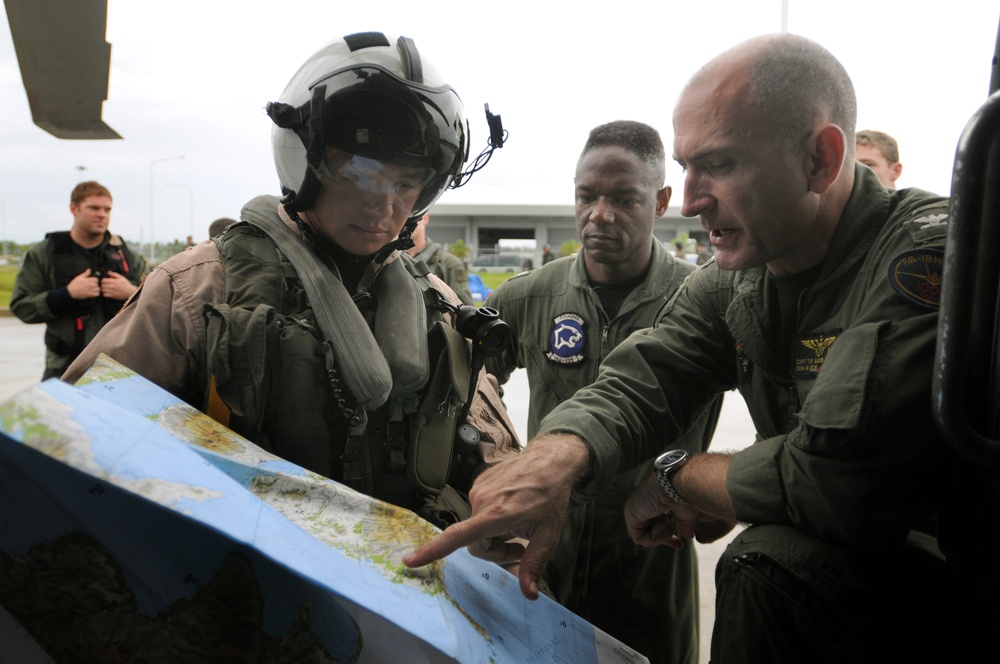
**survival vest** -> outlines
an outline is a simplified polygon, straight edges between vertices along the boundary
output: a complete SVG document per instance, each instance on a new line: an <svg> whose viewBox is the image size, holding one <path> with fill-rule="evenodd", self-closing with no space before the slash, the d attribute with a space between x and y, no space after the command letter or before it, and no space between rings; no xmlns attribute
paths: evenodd
<svg viewBox="0 0 1000 664"><path fill-rule="evenodd" d="M329 307L336 287L347 293L329 268L300 240L282 250L271 236L286 228L271 206L245 207L243 220L214 240L222 253L226 283L226 303L205 305L209 367L215 390L230 411L229 427L264 448L300 466L336 480L366 494L415 511L443 528L468 514L468 503L442 510L441 504L455 501L454 487L467 491L481 459L475 446L454 442L458 418L469 393L471 366L469 341L444 321L437 304L444 296L426 280L427 267L399 251L395 262L370 267L356 294ZM353 384L368 366L389 363L392 389L363 391ZM319 274L321 312L309 298L307 280ZM323 315L341 326L332 340L323 335ZM415 282L413 302L402 302L396 295ZM343 322L358 315L364 329ZM295 253L295 265L285 253L306 251L312 256Z"/></svg>
<svg viewBox="0 0 1000 664"><path fill-rule="evenodd" d="M46 233L56 280L55 289L64 287L74 278L89 268L92 273L99 276L111 272L116 272L130 278L133 271L133 259L130 251L122 238L114 234L107 234L102 244L90 251L81 247L73 241L69 230ZM123 303L99 297L76 301L62 315L74 318L74 342L70 343L47 330L45 340L46 346L57 354L72 359L79 355L86 343L86 331L91 315L98 306L104 309L101 324L113 317L121 308Z"/></svg>

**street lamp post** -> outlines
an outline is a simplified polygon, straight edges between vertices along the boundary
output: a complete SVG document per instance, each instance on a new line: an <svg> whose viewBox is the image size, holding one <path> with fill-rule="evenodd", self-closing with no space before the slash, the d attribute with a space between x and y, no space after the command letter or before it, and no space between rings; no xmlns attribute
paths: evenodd
<svg viewBox="0 0 1000 664"><path fill-rule="evenodd" d="M150 251L149 258L151 264L155 264L156 260L155 255L155 231L154 190L153 167L155 164L171 160L184 159L185 155L177 155L175 156L161 158L150 161L149 166L149 187L150 209Z"/></svg>
<svg viewBox="0 0 1000 664"><path fill-rule="evenodd" d="M0 198L0 233L2 233L3 253L2 258L3 260L2 264L7 266L8 262L6 230L5 207L4 200Z"/></svg>
<svg viewBox="0 0 1000 664"><path fill-rule="evenodd" d="M191 186L177 183L166 183L166 186L181 188L186 189L188 193L189 205L189 213L190 235L191 240L194 241L194 226L193 203L193 189Z"/></svg>

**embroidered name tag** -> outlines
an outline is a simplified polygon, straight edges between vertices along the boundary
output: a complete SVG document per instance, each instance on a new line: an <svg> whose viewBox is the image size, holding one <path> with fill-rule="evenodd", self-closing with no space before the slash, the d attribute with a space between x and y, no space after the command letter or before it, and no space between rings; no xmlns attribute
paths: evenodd
<svg viewBox="0 0 1000 664"><path fill-rule="evenodd" d="M895 258L889 266L888 275L889 282L894 290L905 299L926 308L935 310L939 308L944 260L944 250L934 248L908 250Z"/></svg>
<svg viewBox="0 0 1000 664"><path fill-rule="evenodd" d="M584 331L585 320L576 313L565 313L554 318L549 340L550 349L545 356L552 362L560 364L576 364L584 360L582 352L585 340Z"/></svg>
<svg viewBox="0 0 1000 664"><path fill-rule="evenodd" d="M821 369L826 357L826 353L836 339L836 335L819 335L812 337L800 338L798 343L795 347L793 361L793 376L798 377L814 377Z"/></svg>

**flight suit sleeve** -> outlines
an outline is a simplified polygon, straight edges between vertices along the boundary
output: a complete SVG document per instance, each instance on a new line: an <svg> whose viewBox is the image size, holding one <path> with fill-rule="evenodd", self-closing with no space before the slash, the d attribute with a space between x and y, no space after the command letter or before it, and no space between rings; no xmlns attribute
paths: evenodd
<svg viewBox="0 0 1000 664"><path fill-rule="evenodd" d="M586 483L575 488L574 501L585 502L597 498L615 472L635 466L667 448L683 436L706 410L713 407L719 394L736 386L735 359L731 338L719 312L718 287L711 284L710 274L699 280L689 278L669 305L671 309L657 327L634 333L607 356L596 381L560 405L541 422L540 433L563 431L579 435L592 451L592 473Z"/></svg>
<svg viewBox="0 0 1000 664"><path fill-rule="evenodd" d="M522 448L514 426L501 399L497 379L484 370L480 372L476 393L469 412L468 421L480 434L479 447L484 464L491 465L520 453Z"/></svg>
<svg viewBox="0 0 1000 664"><path fill-rule="evenodd" d="M10 303L10 309L19 319L26 323L45 323L55 320L58 316L49 305L47 299L53 285L50 278L51 266L43 243L33 247L26 253L14 283Z"/></svg>
<svg viewBox="0 0 1000 664"><path fill-rule="evenodd" d="M480 434L479 446L482 459L487 464L495 463L521 451L521 444L501 398L499 384L495 376L490 375L485 368L480 370L477 379L477 387L469 410L468 421ZM454 305L459 303L457 295L436 275L428 274L428 279L433 286L441 290ZM455 325L452 317L451 324Z"/></svg>

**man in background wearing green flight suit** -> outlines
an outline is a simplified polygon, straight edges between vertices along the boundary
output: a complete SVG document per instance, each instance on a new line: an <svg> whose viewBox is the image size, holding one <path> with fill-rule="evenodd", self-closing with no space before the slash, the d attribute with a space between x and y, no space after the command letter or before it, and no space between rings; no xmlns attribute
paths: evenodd
<svg viewBox="0 0 1000 664"><path fill-rule="evenodd" d="M436 275L448 284L457 295L464 305L475 305L468 283L467 269L461 259L447 251L441 244L432 241L426 234L426 227L429 221L429 214L424 214L418 222L411 236L414 246L406 251L410 256L425 263L432 273Z"/></svg>
<svg viewBox="0 0 1000 664"><path fill-rule="evenodd" d="M634 331L652 326L660 310L694 268L691 263L675 258L653 234L654 223L666 211L672 189L665 185L665 151L657 130L640 122L616 121L593 128L578 161L575 177L575 211L581 251L516 276L500 285L487 301L511 327L512 343L503 354L487 360L487 368L504 384L515 368L526 368L531 392L527 433L531 438L538 430L540 422L553 408L596 379L601 361ZM621 515L630 492L651 471L649 462L615 478L597 501L570 511L544 577L557 601L645 655L654 663L692 664L698 660L698 622L699 614L697 561L694 549L642 548L630 540ZM693 427L681 444L693 453L707 449L719 412L713 409Z"/></svg>

